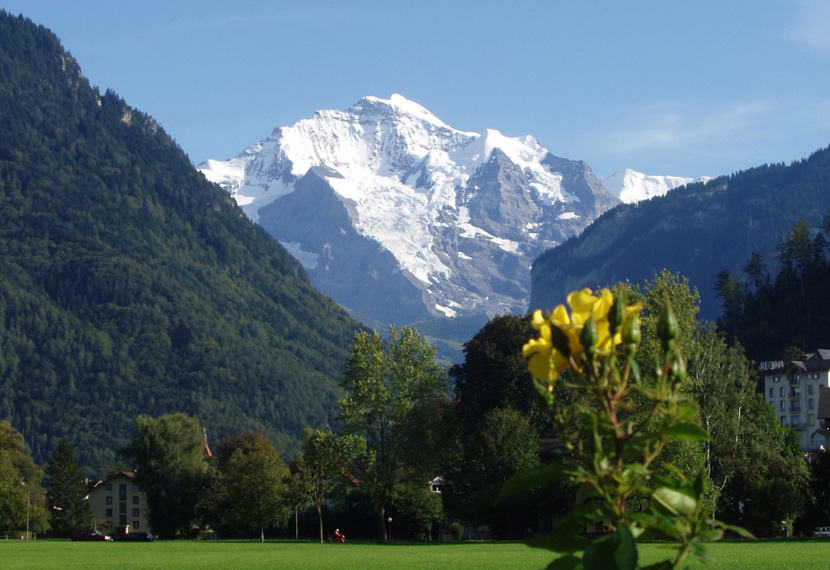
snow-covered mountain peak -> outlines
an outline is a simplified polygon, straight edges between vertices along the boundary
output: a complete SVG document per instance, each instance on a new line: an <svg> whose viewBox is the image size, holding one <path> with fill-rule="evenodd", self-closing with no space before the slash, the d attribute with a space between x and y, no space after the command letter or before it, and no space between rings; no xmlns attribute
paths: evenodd
<svg viewBox="0 0 830 570"><path fill-rule="evenodd" d="M436 126L449 129L447 125L428 110L419 104L406 98L399 94L393 94L388 100L372 96L364 97L348 110L356 114L369 115L374 113L395 115L400 117L407 116L423 121L425 121Z"/></svg>
<svg viewBox="0 0 830 570"><path fill-rule="evenodd" d="M321 110L291 125L274 129L271 135L226 161L209 160L198 167L207 178L227 188L250 218L259 222L302 261L315 285L344 305L364 311L385 322L428 316L522 311L529 296L529 265L539 253L574 235L615 202L584 163L554 157L531 136L509 137L492 128L481 134L453 129L420 105L396 93L388 99L367 96L345 110ZM386 287L397 291L397 300L380 303Z"/></svg>
<svg viewBox="0 0 830 570"><path fill-rule="evenodd" d="M433 195L455 201L449 194L466 183L475 171L489 159L494 149L498 149L529 176L536 189L550 203L567 197L560 194L558 175L549 171L541 162L549 153L531 136L510 138L491 128L483 135L451 128L422 106L395 93L388 99L365 97L345 111L323 110L290 126L277 127L269 137L247 148L239 155L227 161L209 160L199 167L208 178L227 187L250 217L258 220L258 210L290 191L290 185L314 166L326 166L342 174L345 179L359 184L339 183L338 190L351 199L362 189L400 184L416 189L430 188ZM376 177L387 179L382 183L370 181ZM442 207L445 201L440 199L437 207Z"/></svg>
<svg viewBox="0 0 830 570"><path fill-rule="evenodd" d="M618 198L624 203L633 203L659 196L663 196L671 190L692 183L709 181L709 177L688 178L673 176L648 175L629 169L623 169L601 180L606 189Z"/></svg>

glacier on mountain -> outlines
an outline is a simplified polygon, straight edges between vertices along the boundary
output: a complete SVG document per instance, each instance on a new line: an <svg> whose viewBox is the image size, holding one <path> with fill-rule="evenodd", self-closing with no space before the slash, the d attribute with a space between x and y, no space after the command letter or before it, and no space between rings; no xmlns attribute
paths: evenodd
<svg viewBox="0 0 830 570"><path fill-rule="evenodd" d="M314 285L344 306L380 322L410 322L427 317L524 312L529 296L531 262L543 251L580 232L600 214L631 194L624 178L613 196L585 163L556 157L530 136L510 138L491 128L483 134L454 130L423 107L397 94L387 100L367 96L345 111L321 110L293 125L275 128L270 136L225 161L209 160L197 167L207 178L228 190L246 214L270 232L304 264Z"/></svg>

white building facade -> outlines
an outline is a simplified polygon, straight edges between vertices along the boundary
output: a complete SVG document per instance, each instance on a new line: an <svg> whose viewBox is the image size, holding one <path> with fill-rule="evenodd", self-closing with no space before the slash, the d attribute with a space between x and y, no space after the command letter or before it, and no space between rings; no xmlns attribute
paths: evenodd
<svg viewBox="0 0 830 570"><path fill-rule="evenodd" d="M96 483L89 492L88 499L96 524L97 529L110 534L122 534L134 531L151 531L147 518L147 505L146 498L136 483L134 474L130 472L121 472L105 480Z"/></svg>
<svg viewBox="0 0 830 570"><path fill-rule="evenodd" d="M760 364L761 372L764 382L764 396L766 401L774 407L782 425L790 427L800 438L802 450L811 451L825 441L823 437L819 439L813 437L816 431L824 428L824 418L820 412L820 400L827 397L826 391L830 388L830 350L820 349L815 352L804 355L798 360L788 361L766 362Z"/></svg>

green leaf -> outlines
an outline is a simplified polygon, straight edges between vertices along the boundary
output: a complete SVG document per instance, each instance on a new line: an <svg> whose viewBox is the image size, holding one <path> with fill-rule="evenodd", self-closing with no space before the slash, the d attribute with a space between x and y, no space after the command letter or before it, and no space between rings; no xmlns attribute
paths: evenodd
<svg viewBox="0 0 830 570"><path fill-rule="evenodd" d="M590 545L590 541L581 534L585 531L586 523L604 520L610 516L609 510L601 505L589 503L578 506L562 517L556 525L550 537L546 537L544 543L539 546L560 552L572 552L583 551Z"/></svg>
<svg viewBox="0 0 830 570"><path fill-rule="evenodd" d="M605 535L593 541L585 551L583 562L585 570L595 569L600 570L614 569L625 570L634 570L637 565L637 551L636 544L628 528L623 525L614 533Z"/></svg>
<svg viewBox="0 0 830 570"><path fill-rule="evenodd" d="M695 555L703 562L710 563L714 561L714 559L707 545L703 543L699 542L692 542L690 545Z"/></svg>
<svg viewBox="0 0 830 570"><path fill-rule="evenodd" d="M502 487L495 501L497 503L526 491L567 477L568 473L565 465L561 464L547 464L535 467L514 475L509 478Z"/></svg>
<svg viewBox="0 0 830 570"><path fill-rule="evenodd" d="M711 485L710 481L704 469L701 469L698 474L695 480L694 485L694 490L695 496L702 497L706 495Z"/></svg>
<svg viewBox="0 0 830 570"><path fill-rule="evenodd" d="M668 537L680 540L685 536L685 531L683 525L678 523L677 519L670 514L662 514L658 512L658 516L656 520L650 524L648 531L640 539L641 541L647 538L654 538L662 536L663 538Z"/></svg>
<svg viewBox="0 0 830 570"><path fill-rule="evenodd" d="M664 475L656 474L651 477L650 483L656 488L663 487L667 487L671 489L680 489L685 487L685 484L680 480Z"/></svg>
<svg viewBox="0 0 830 570"><path fill-rule="evenodd" d="M582 560L572 554L568 554L557 558L547 566L546 570L574 570L582 568Z"/></svg>
<svg viewBox="0 0 830 570"><path fill-rule="evenodd" d="M639 384L641 380L640 368L637 362L632 359L628 359L631 367L631 373L634 382Z"/></svg>
<svg viewBox="0 0 830 570"><path fill-rule="evenodd" d="M707 431L698 425L684 422L685 423L680 423L668 428L663 431L664 434L677 439L689 441L706 441L711 439L711 438Z"/></svg>
<svg viewBox="0 0 830 570"><path fill-rule="evenodd" d="M636 569L638 557L637 547L633 536L627 526L621 525L618 531L618 538L615 556L617 566L621 569Z"/></svg>
<svg viewBox="0 0 830 570"><path fill-rule="evenodd" d="M611 570L617 567L615 556L616 547L615 542L616 534L608 534L592 541L590 545L585 551L583 559L583 565L586 570Z"/></svg>
<svg viewBox="0 0 830 570"><path fill-rule="evenodd" d="M693 513L697 506L697 500L685 493L665 487L662 487L655 490L652 494L652 498L672 513L679 515L689 515Z"/></svg>
<svg viewBox="0 0 830 570"><path fill-rule="evenodd" d="M739 526L731 525L724 523L720 521L713 521L716 525L725 530L731 531L736 533L745 538L755 540L757 539L751 532Z"/></svg>
<svg viewBox="0 0 830 570"><path fill-rule="evenodd" d="M696 535L695 539L701 542L715 542L721 540L723 536L724 532L722 529L715 529L711 530L703 531Z"/></svg>
<svg viewBox="0 0 830 570"><path fill-rule="evenodd" d="M677 419L681 421L688 420L694 420L697 416L697 412L693 409L689 407L685 406L678 406L676 414Z"/></svg>
<svg viewBox="0 0 830 570"><path fill-rule="evenodd" d="M672 570L674 567L670 559L668 559L663 561L647 566L641 568L641 570Z"/></svg>
<svg viewBox="0 0 830 570"><path fill-rule="evenodd" d="M555 532L548 536L536 536L532 537L525 542L531 548L543 549L553 551L559 553L571 553L584 551L589 544L588 539L578 534L563 532Z"/></svg>

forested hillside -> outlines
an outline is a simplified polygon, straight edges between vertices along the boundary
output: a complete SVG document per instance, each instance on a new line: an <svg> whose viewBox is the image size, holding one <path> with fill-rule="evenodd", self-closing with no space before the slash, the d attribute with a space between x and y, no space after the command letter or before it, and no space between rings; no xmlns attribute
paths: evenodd
<svg viewBox="0 0 830 570"><path fill-rule="evenodd" d="M819 228L811 227L803 220L796 223L784 239L779 243L774 257L766 259L756 252L749 257L740 272L721 271L716 282L717 293L722 303L722 312L717 324L732 342L738 341L745 349L748 355L757 361L792 359L817 349L830 347L830 299L826 293L830 288L830 243L827 238L830 234L830 211Z"/></svg>
<svg viewBox="0 0 830 570"><path fill-rule="evenodd" d="M555 306L568 291L586 286L595 287L627 280L640 284L664 268L685 275L701 294L701 318L712 320L718 317L719 305L715 290L716 275L723 269L738 273L752 252L757 252L766 259L774 258L777 246L799 219L805 220L813 227L819 226L825 213L830 209L830 149L822 149L808 158L788 165L776 164L762 166L715 179L705 184L694 184L669 192L666 196L632 205L622 205L603 214L578 237L544 253L533 263L531 308Z"/></svg>
<svg viewBox="0 0 830 570"><path fill-rule="evenodd" d="M272 238L248 220L225 192L210 184L191 165L186 155L152 118L132 108L111 90L101 95L81 74L80 67L47 29L0 11L0 370L0 415L23 433L38 463L46 461L61 436L67 435L89 474L101 473L132 434L134 416L181 411L199 418L214 442L228 434L260 429L283 450L293 445L305 425L320 427L333 420L338 379L356 326L338 306L312 289L301 266Z"/></svg>

